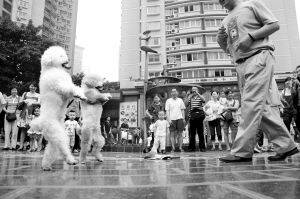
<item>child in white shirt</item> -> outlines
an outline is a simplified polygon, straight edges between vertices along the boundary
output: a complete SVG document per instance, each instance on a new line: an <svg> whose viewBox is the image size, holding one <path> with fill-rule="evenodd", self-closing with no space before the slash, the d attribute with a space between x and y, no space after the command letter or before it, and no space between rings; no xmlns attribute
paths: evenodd
<svg viewBox="0 0 300 199"><path fill-rule="evenodd" d="M76 114L74 110L73 112L72 109L68 114L69 120L65 121L65 130L69 137L69 145L71 150L73 149L75 142L75 135L76 131L78 134L80 130L80 125L78 123L75 119L76 118Z"/></svg>
<svg viewBox="0 0 300 199"><path fill-rule="evenodd" d="M166 138L167 134L169 131L169 124L165 118L165 112L163 111L159 111L158 116L159 119L155 122L154 127L154 143L151 152L152 154L156 154L157 152L158 147L160 147L160 149L159 151L164 154L165 154L165 150Z"/></svg>

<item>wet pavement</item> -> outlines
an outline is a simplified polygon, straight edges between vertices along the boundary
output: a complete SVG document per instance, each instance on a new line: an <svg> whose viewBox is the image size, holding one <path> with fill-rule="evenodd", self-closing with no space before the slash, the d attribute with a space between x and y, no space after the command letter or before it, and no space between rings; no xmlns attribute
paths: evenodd
<svg viewBox="0 0 300 199"><path fill-rule="evenodd" d="M137 153L124 153L104 152L104 163L96 163L90 156L87 165L68 166L62 161L57 161L53 167L53 171L45 172L41 170L42 153L25 153L0 151L0 198L41 199L64 198L77 199L102 198L107 199L111 198L130 199L157 199L176 198L181 199L206 198L237 198L262 198L295 199L300 197L300 155L296 155L282 162L268 162L267 158L270 154L262 154L256 155L252 163L220 163L217 158L227 153L226 152L186 153L175 153L181 159L167 160L143 160L143 154Z"/></svg>

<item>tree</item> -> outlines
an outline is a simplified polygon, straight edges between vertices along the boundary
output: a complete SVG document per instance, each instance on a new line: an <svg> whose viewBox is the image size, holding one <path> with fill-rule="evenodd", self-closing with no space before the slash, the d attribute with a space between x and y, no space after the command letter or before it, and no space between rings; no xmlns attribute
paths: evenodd
<svg viewBox="0 0 300 199"><path fill-rule="evenodd" d="M41 69L40 64L40 59L42 54L48 47L57 44L53 41L42 37L41 32L41 27L34 27L31 20L27 26L23 25L19 26L9 20L5 19L0 21L0 49L2 49L0 52L0 85L4 85L1 88L3 93L9 93L9 88L13 85L17 87L20 93L27 91L30 83L34 82L38 83Z"/></svg>

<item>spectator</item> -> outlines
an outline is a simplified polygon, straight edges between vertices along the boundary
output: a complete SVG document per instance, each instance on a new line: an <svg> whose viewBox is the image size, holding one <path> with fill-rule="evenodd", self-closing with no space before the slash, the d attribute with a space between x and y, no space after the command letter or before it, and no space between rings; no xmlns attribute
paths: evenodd
<svg viewBox="0 0 300 199"><path fill-rule="evenodd" d="M281 101L283 105L283 109L281 110L281 114L283 121L289 132L290 132L291 123L294 116L295 118L296 114L296 110L293 103L293 100L295 96L295 93L293 89L292 88L292 79L291 77L287 77L285 80L284 88L282 92L281 93Z"/></svg>
<svg viewBox="0 0 300 199"><path fill-rule="evenodd" d="M80 99L76 98L74 98L70 100L67 106L66 117L65 121L66 120L68 120L68 114L70 111L74 111L76 116L75 119L80 125L81 123L81 110ZM80 142L81 144L80 136L77 134L75 134L75 141L73 149L75 151L79 151L80 149Z"/></svg>
<svg viewBox="0 0 300 199"><path fill-rule="evenodd" d="M33 115L33 109L40 104L40 96L36 91L37 88L34 83L31 83L29 87L30 92L24 92L22 96L22 100L23 106L20 108L22 109L20 115L19 121L18 122L18 126L20 129L20 145L19 150L26 150L26 148L24 146L25 141L27 136L28 125L29 119L28 120L29 115Z"/></svg>
<svg viewBox="0 0 300 199"><path fill-rule="evenodd" d="M209 125L209 129L211 134L212 148L212 150L215 150L216 136L216 132L217 134L218 139L219 145L218 143L219 150L222 150L221 142L222 142L221 126L220 121L220 115L222 111L222 107L223 108L218 99L219 96L217 92L213 90L212 95L212 99L209 101L207 103L204 107L204 110L207 116L207 120Z"/></svg>
<svg viewBox="0 0 300 199"><path fill-rule="evenodd" d="M166 136L169 130L169 124L165 119L165 115L164 111L159 111L158 117L160 118L155 122L154 127L154 133L155 135L154 144L151 150L151 153L156 154L159 146L159 151L164 154L165 154L165 148L166 140Z"/></svg>
<svg viewBox="0 0 300 199"><path fill-rule="evenodd" d="M153 102L146 111L146 115L150 118L151 122L153 119L154 123L158 118L158 112L164 110L164 107L162 103L160 97L159 99L158 95L155 95L154 99L153 97Z"/></svg>
<svg viewBox="0 0 300 199"><path fill-rule="evenodd" d="M172 152L176 151L175 150L175 141L177 138L179 145L179 149L182 153L184 151L182 147L183 141L182 133L184 129L185 125L185 106L183 100L180 98L178 98L178 93L176 89L172 89L171 94L172 97L167 100L166 103L165 107L167 114L167 119L170 124L170 139L172 147Z"/></svg>
<svg viewBox="0 0 300 199"><path fill-rule="evenodd" d="M42 141L43 135L42 131L34 131L28 130L28 132L30 139L30 152L36 151L41 151L42 149ZM40 113L40 109L39 107L35 107L35 109L33 111L33 115L30 115L29 118L31 120L35 119L35 118L39 117ZM37 149L35 146L36 142L37 144ZM30 126L30 123L29 124Z"/></svg>
<svg viewBox="0 0 300 199"><path fill-rule="evenodd" d="M80 127L78 123L75 119L76 117L76 112L71 110L68 115L69 119L66 121L65 122L65 130L69 138L69 144L70 148L72 151L73 152L75 151L74 147L75 143L75 134L79 134L80 130Z"/></svg>
<svg viewBox="0 0 300 199"><path fill-rule="evenodd" d="M219 101L222 106L224 106L225 105L227 100L226 95L224 91L222 91L221 90L220 95Z"/></svg>
<svg viewBox="0 0 300 199"><path fill-rule="evenodd" d="M195 143L196 145L196 132L197 132L199 140L199 150L202 152L206 151L205 150L205 143L204 136L203 121L205 118L205 114L203 110L203 104L205 104L205 100L203 96L200 95L197 87L193 87L192 89L192 93L189 97L188 105L189 109L189 114L190 129L189 144L189 151L192 152L196 150Z"/></svg>
<svg viewBox="0 0 300 199"><path fill-rule="evenodd" d="M111 130L111 124L110 117L107 117L104 123L104 129L105 133L107 136L107 142L111 144L115 141L114 140Z"/></svg>
<svg viewBox="0 0 300 199"><path fill-rule="evenodd" d="M17 94L19 93L15 87L11 89L11 94L10 96L6 98L6 106L2 109L6 112L4 124L5 134L5 144L3 150L7 150L11 149L12 150L16 150L17 141L18 131L17 122L18 118L18 114L17 107L21 99Z"/></svg>
<svg viewBox="0 0 300 199"><path fill-rule="evenodd" d="M5 114L3 110L4 106L5 108L6 103L4 97L0 91L0 139L2 138L2 134L4 131L4 118Z"/></svg>
<svg viewBox="0 0 300 199"><path fill-rule="evenodd" d="M231 139L232 143L233 143L237 133L238 128L237 115L237 111L239 108L239 101L234 99L234 95L232 91L229 90L225 92L227 99L224 105L223 112L221 115L222 117L222 121L224 133L224 138L226 146L228 151L230 151L229 138L229 127L231 131Z"/></svg>

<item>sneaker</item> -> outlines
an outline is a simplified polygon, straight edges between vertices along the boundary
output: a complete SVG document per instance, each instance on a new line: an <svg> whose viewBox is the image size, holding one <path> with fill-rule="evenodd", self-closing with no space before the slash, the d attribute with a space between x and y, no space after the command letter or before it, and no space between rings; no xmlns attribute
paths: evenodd
<svg viewBox="0 0 300 199"><path fill-rule="evenodd" d="M201 152L206 152L206 149L205 148L201 148L200 151Z"/></svg>
<svg viewBox="0 0 300 199"><path fill-rule="evenodd" d="M247 158L231 155L230 155L223 157L219 158L219 160L226 163L237 162L251 162L252 160L252 156L251 158Z"/></svg>
<svg viewBox="0 0 300 199"><path fill-rule="evenodd" d="M281 161L286 159L287 157L297 154L299 151L296 146L295 148L285 153L281 154L277 154L274 156L269 156L268 159L270 161Z"/></svg>
<svg viewBox="0 0 300 199"><path fill-rule="evenodd" d="M182 152L186 152L182 149L179 149L181 153Z"/></svg>

